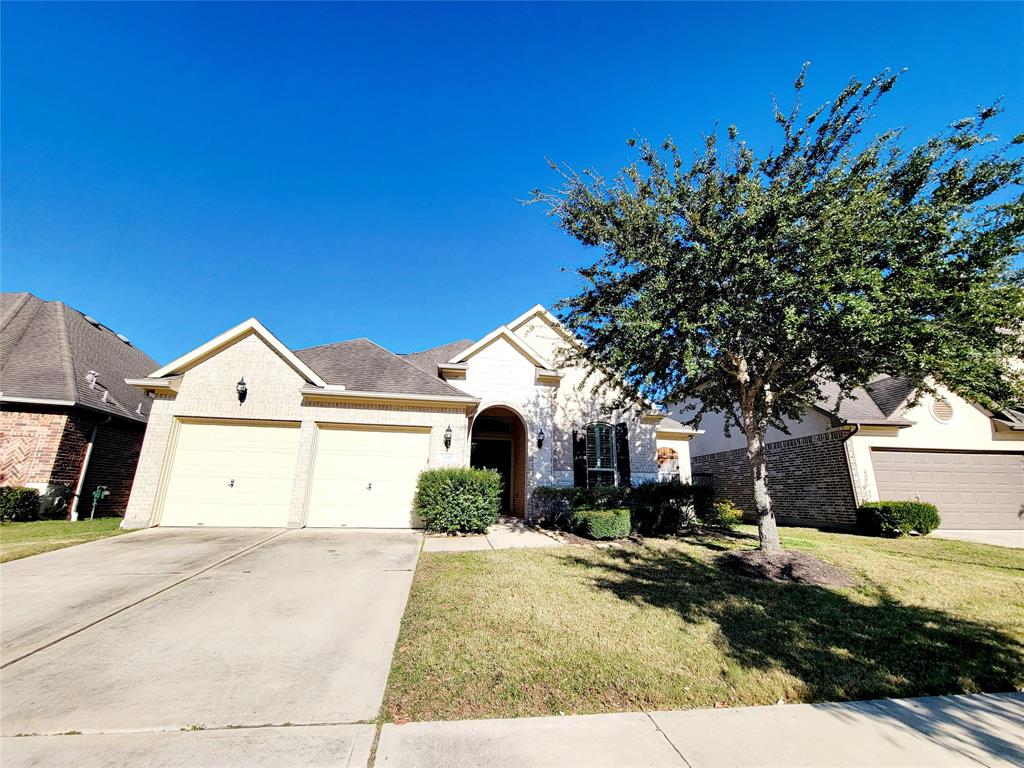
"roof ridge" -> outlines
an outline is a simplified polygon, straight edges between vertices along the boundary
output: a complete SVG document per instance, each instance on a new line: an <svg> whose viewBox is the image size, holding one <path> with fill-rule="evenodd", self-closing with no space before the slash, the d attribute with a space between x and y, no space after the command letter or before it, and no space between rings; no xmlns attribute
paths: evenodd
<svg viewBox="0 0 1024 768"><path fill-rule="evenodd" d="M398 356L405 357L422 354L450 346L467 342L471 344L475 342L475 340L467 337L440 344L435 345L421 350L417 350L412 352L402 353Z"/></svg>
<svg viewBox="0 0 1024 768"><path fill-rule="evenodd" d="M432 381L440 382L445 386L460 394L465 394L440 377L436 377L432 376L421 368L403 357L385 348L373 340L365 337L364 340L385 352L415 371L419 376L425 376Z"/></svg>
<svg viewBox="0 0 1024 768"><path fill-rule="evenodd" d="M77 388L76 373L73 357L71 353L70 332L68 325L67 305L60 301L54 302L58 311L60 320L59 347L61 367L65 375L64 387L69 399L77 403L79 400Z"/></svg>
<svg viewBox="0 0 1024 768"><path fill-rule="evenodd" d="M316 345L298 349L292 349L291 351L295 353L318 349L321 349L336 346L342 344L346 344L358 341L366 341L373 343L371 340L366 337L355 337L357 338L348 339Z"/></svg>

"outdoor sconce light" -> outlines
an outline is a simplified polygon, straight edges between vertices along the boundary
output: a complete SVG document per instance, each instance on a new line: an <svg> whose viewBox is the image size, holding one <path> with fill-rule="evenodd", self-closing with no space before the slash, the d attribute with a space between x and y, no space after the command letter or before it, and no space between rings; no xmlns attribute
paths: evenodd
<svg viewBox="0 0 1024 768"><path fill-rule="evenodd" d="M542 448L544 443L545 435L543 429L540 429L537 435L537 445L538 449Z"/></svg>
<svg viewBox="0 0 1024 768"><path fill-rule="evenodd" d="M450 424L444 432L444 445L447 451L450 447L451 443L453 434Z"/></svg>
<svg viewBox="0 0 1024 768"><path fill-rule="evenodd" d="M247 396L247 386L245 382L244 377L239 380L236 386L236 391L238 399L240 404L244 403Z"/></svg>

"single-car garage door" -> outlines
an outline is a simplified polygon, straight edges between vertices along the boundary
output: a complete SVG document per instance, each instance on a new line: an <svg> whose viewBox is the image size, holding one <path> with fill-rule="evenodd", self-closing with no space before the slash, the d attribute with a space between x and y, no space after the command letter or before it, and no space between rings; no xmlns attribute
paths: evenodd
<svg viewBox="0 0 1024 768"><path fill-rule="evenodd" d="M872 458L879 498L889 500L920 500L935 504L940 511L943 529L1024 529L1024 454L1018 453L884 450L872 448Z"/></svg>
<svg viewBox="0 0 1024 768"><path fill-rule="evenodd" d="M293 488L299 441L298 424L266 425L245 425L238 423L182 422L179 428L160 520L163 526L198 526L286 527Z"/></svg>
<svg viewBox="0 0 1024 768"><path fill-rule="evenodd" d="M412 512L413 501L418 475L427 465L430 435L429 428L343 427L320 426L318 434L306 526L319 527L407 528L420 525Z"/></svg>

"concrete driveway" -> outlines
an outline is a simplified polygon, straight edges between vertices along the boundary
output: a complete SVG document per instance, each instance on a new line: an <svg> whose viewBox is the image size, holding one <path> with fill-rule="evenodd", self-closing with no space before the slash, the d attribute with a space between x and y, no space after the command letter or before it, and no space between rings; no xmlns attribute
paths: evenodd
<svg viewBox="0 0 1024 768"><path fill-rule="evenodd" d="M310 763L365 764L373 737L372 720L377 716L421 541L419 533L333 530L154 529L15 561L1 566L3 611L2 727L4 764L91 765L124 764L113 755L145 755L147 765L281 764L282 753L310 754ZM219 729L262 727L257 741L273 742L252 754L237 745L257 743L240 732ZM70 732L97 735L84 738L56 735Z"/></svg>

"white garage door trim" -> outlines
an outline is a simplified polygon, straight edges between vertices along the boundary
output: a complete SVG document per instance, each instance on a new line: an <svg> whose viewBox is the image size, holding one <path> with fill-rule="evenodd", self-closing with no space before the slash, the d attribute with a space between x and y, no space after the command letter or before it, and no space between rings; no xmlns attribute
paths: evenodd
<svg viewBox="0 0 1024 768"><path fill-rule="evenodd" d="M937 504L942 518L941 529L1024 529L1024 519L1019 515L1024 506L1024 454L1014 451L970 451L884 448L872 447L871 454L877 490L882 499L919 499Z"/></svg>
<svg viewBox="0 0 1024 768"><path fill-rule="evenodd" d="M259 420L180 418L175 420L159 491L158 513L154 523L169 527L287 527L293 493L300 438L300 423Z"/></svg>
<svg viewBox="0 0 1024 768"><path fill-rule="evenodd" d="M428 467L431 426L408 426L318 423L305 523L307 527L408 528L422 525L411 510L419 473Z"/></svg>

